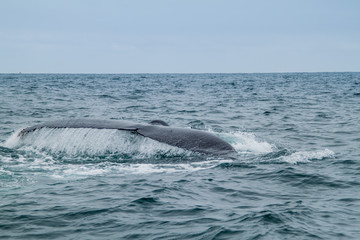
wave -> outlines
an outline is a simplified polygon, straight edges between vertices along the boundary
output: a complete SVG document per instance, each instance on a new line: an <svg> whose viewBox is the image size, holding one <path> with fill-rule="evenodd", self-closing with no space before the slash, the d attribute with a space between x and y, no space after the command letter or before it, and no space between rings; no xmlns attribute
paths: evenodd
<svg viewBox="0 0 360 240"><path fill-rule="evenodd" d="M330 157L334 157L335 153L332 151L328 149L323 149L325 150L309 151L303 151L295 152L290 155L286 156L282 156L281 159L282 161L293 164L302 163L307 163L311 161L312 160L319 160Z"/></svg>

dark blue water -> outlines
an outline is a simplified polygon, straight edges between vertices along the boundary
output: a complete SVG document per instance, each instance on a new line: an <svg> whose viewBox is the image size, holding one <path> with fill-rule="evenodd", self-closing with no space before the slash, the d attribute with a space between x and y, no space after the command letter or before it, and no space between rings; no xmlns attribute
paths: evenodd
<svg viewBox="0 0 360 240"><path fill-rule="evenodd" d="M280 74L151 74L122 75L0 74L0 239L360 239L360 73L286 73ZM192 128L211 132L231 144L237 151L235 158L207 156L170 146L126 132L94 129L41 129L21 138L16 135L21 129L38 123L64 118L117 119L146 123L154 119L162 119L172 126Z"/></svg>

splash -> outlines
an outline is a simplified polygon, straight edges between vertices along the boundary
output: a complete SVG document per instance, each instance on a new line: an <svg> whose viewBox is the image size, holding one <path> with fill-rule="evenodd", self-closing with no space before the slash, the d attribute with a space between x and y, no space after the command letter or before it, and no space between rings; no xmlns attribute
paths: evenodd
<svg viewBox="0 0 360 240"><path fill-rule="evenodd" d="M273 152L276 147L276 146L269 143L265 141L259 140L257 138L253 133L243 132L241 132L237 131L239 132L227 133L222 133L221 135L225 140L229 141L232 146L240 153L247 153L260 154Z"/></svg>
<svg viewBox="0 0 360 240"><path fill-rule="evenodd" d="M80 178L106 175L164 173L189 172L212 168L224 163L230 163L234 159L221 159L203 155L175 147L146 138L130 132L111 129L70 128L60 129L42 128L21 137L17 135L21 130L14 133L5 143L4 147L16 149L21 152L16 160L18 169L27 169L36 172L43 172L55 178ZM239 153L254 154L268 153L273 151L276 147L264 141L258 140L254 134L241 132L225 133L217 133L210 130L208 131L229 142Z"/></svg>

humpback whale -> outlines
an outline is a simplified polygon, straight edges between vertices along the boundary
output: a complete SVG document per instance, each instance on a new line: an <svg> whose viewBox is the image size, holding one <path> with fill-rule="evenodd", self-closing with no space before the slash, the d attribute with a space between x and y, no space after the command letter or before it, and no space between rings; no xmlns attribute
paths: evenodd
<svg viewBox="0 0 360 240"><path fill-rule="evenodd" d="M19 132L19 136L23 136L33 131L43 128L82 128L105 129L114 129L132 132L151 139L173 146L200 153L215 155L227 155L235 153L237 152L230 144L216 136L208 132L193 129L174 127L169 126L167 123L161 120L154 120L147 124L132 123L132 122L121 120L102 120L80 119L69 119L67 120L60 120L47 122L28 127Z"/></svg>

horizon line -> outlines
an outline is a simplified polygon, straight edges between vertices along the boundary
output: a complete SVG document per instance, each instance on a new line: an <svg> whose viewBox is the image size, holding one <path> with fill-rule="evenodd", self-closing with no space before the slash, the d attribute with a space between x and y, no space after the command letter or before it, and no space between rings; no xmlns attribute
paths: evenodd
<svg viewBox="0 0 360 240"><path fill-rule="evenodd" d="M23 75L30 74L52 74L81 75L87 75L85 74L94 75L112 75L121 74L128 75L145 74L149 75L154 74L204 74L281 74L302 73L359 73L360 71L283 71L285 72L279 71L275 71L273 72L125 72L121 73L107 72L91 73L81 72L77 73L73 72L62 72L64 73L58 72L0 72L0 74L20 74L18 75L25 74Z"/></svg>

